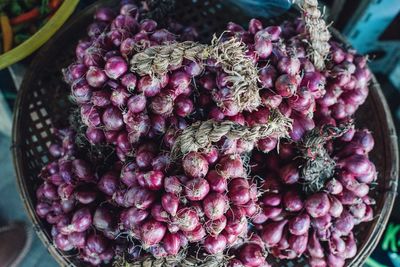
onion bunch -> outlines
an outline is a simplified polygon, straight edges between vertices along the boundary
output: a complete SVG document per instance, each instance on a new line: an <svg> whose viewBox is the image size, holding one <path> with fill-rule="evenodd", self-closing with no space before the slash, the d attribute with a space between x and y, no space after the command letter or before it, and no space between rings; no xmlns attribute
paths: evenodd
<svg viewBox="0 0 400 267"><path fill-rule="evenodd" d="M262 212L252 220L265 245L274 256L280 259L294 259L303 255L307 255L311 266L344 266L345 260L354 257L357 251L357 246L353 231L355 227L361 223L371 221L373 217L373 206L376 202L368 195L371 188L376 181L377 175L374 164L368 159L368 153L373 149L374 143L371 133L367 130L355 130L351 128L340 139L325 145L333 148L330 153L337 163L333 177L326 181L321 191L309 194L305 194L300 188L302 182L300 172L302 162L298 160L300 154L295 144L283 143L280 154L274 153L261 157L257 153L253 157L254 164L264 164L255 174L265 176L262 187L266 192L260 197Z"/></svg>
<svg viewBox="0 0 400 267"><path fill-rule="evenodd" d="M54 160L45 166L39 176L42 181L36 192L36 214L51 224L55 247L65 251L76 249L81 259L95 266L121 259L133 262L149 257L178 259L195 247L210 258L229 254L228 266L269 266L266 261L267 251L278 259L293 259L306 255L311 266L343 266L346 259L356 256L357 248L353 230L358 224L372 220L374 200L368 194L377 177L375 167L367 156L375 144L370 132L349 127L343 134L327 140L321 145L334 168L333 173L322 182L322 189L310 193L302 188L307 179L302 171L307 162L301 144L315 127L334 127L351 122L352 116L368 95L368 83L371 77L365 58L333 41L329 42L331 50L324 70L318 70L307 57L307 46L303 21L285 22L281 25L264 27L258 19L251 19L247 29L230 22L225 32L217 41L224 43L239 39L246 47L246 57L256 68L257 93L252 107L244 107L231 99L237 85L225 65L215 60L183 60L173 65L169 62L167 74L149 75L132 70L131 59L145 49L187 40L196 40L197 34L193 28L174 23L169 23L169 30L159 28L156 21L142 18L141 9L128 1L121 6L118 14L107 8L98 9L84 39L77 44L75 61L64 71L64 78L70 85L71 97L78 106L85 136L94 148L107 145L115 149L112 163L96 164L74 142L79 133L69 130L56 130L59 141L48 148ZM249 128L271 123L272 114L277 111L292 122L290 134L276 148L282 136L272 135L258 140L232 139L227 135L206 147L186 153L180 158L175 158L172 153L180 134L194 124L210 120L217 122L230 121Z"/></svg>
<svg viewBox="0 0 400 267"><path fill-rule="evenodd" d="M63 70L65 81L71 85L71 97L80 109L80 115L83 125L87 127L86 137L93 145L108 144L114 145L119 158L124 161L127 156L133 156L135 147L143 137L157 137L165 134L168 126L175 124L186 125L185 120L194 110L191 79L200 73L201 69L193 62L187 62L185 69L173 70L167 75L161 77L139 76L129 71L129 59L136 49L182 40L191 40L197 37L197 32L192 28L173 23L169 26L172 32L158 27L157 22L149 19L141 19L140 9L136 5L129 3L121 6L119 14L108 8L100 8L94 16L94 22L88 26L87 37L80 41L76 48L76 55L75 62Z"/></svg>

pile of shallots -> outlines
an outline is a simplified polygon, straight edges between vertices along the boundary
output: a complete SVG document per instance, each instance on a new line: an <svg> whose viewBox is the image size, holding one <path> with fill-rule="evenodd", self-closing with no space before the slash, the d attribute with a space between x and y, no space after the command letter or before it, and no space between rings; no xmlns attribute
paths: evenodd
<svg viewBox="0 0 400 267"><path fill-rule="evenodd" d="M342 266L357 253L354 229L358 224L372 220L374 202L368 192L378 177L374 165L368 158L368 153L373 149L374 141L370 132L349 127L343 135L323 142L323 149L334 163L334 174L323 182L321 191L305 192L303 186L307 177L302 176L305 163L304 151L298 146L311 130L329 125L334 127L350 123L355 112L368 96L368 83L371 77L365 58L333 41L329 42L331 49L324 71L318 71L307 57L308 44L304 32L304 22L300 19L277 26L264 27L258 19L251 19L247 29L230 22L219 42L236 38L246 46L246 55L257 68L260 105L255 109L244 109L229 99L233 85L225 69L216 61L201 62L185 59L179 64L170 66L167 73L160 76L140 75L130 70L130 60L136 53L150 47L184 41L195 41L198 35L194 28L170 22L167 30L159 28L156 21L142 18L141 8L125 0L118 13L108 8L99 8L87 30L87 37L78 43L74 62L64 70L64 76L71 89L70 95L80 112L81 128L55 130L58 140L48 148L53 160L44 167L39 176L42 180L37 190L36 214L50 224L55 246L62 251L73 251L80 259L94 266L119 262L137 262L149 257L182 259L183 255L203 261L214 257L221 265L255 267L272 265L274 258L292 260L304 256L312 267ZM170 154L177 137L193 123L211 120L218 122L229 121L247 127L269 124L275 110L290 120L293 126L286 137L272 135L254 142L226 137L199 151L192 151L177 159ZM88 155L93 147L111 147L113 152L104 163L92 162ZM82 147L74 143L84 135L89 145Z"/></svg>

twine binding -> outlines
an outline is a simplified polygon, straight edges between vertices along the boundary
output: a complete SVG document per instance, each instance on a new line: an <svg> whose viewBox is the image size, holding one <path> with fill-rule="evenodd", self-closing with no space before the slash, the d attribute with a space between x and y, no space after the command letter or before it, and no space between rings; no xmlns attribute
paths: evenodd
<svg viewBox="0 0 400 267"><path fill-rule="evenodd" d="M222 254L214 255L197 255L195 254L192 256L187 255L187 250L183 250L185 251L180 253L176 256L170 256L162 258L156 258L152 256L147 256L140 259L132 262L127 261L124 257L120 257L113 263L113 267L177 267L175 266L184 267L222 267L227 266L227 256Z"/></svg>
<svg viewBox="0 0 400 267"><path fill-rule="evenodd" d="M288 133L291 129L292 125L292 120L283 116L278 110L272 110L269 121L267 124L258 125L251 127L244 126L231 121L226 121L218 122L213 120L209 120L201 122L196 122L184 130L177 138L171 153L173 159L181 157L192 151L206 150L224 137L233 140L239 139L250 142L256 142L261 139L272 136L279 138L288 137Z"/></svg>
<svg viewBox="0 0 400 267"><path fill-rule="evenodd" d="M325 62L324 62L330 51L330 46L328 42L331 36L325 21L321 16L321 12L318 8L318 0L302 0L301 8L303 11L303 18L305 23L306 33L308 34L310 41L308 52L310 56L313 63L318 70L323 70L325 67Z"/></svg>
<svg viewBox="0 0 400 267"><path fill-rule="evenodd" d="M337 127L330 125L326 125L321 128L315 128L309 132L308 132L299 145L300 150L303 156L302 156L306 161L301 170L300 175L304 183L303 188L304 192L309 193L317 192L321 190L327 180L331 178L334 174L334 170L336 165L334 160L330 156L324 146L327 141L340 137L349 130L353 125L351 121Z"/></svg>
<svg viewBox="0 0 400 267"><path fill-rule="evenodd" d="M244 110L251 111L256 109L261 104L261 99L259 95L258 78L258 71L255 65L246 54L247 48L245 44L233 37L224 41L221 40L223 35L218 38L214 35L210 45L201 44L196 42L187 41L167 44L150 47L134 55L130 61L131 67L131 71L135 72L142 76L149 75L154 77L166 74L171 67L181 67L184 59L198 62L200 64L206 64L207 60L211 59L227 73L227 83L230 84L230 95L218 102L217 105L224 109L224 101L232 101L237 104L240 112Z"/></svg>

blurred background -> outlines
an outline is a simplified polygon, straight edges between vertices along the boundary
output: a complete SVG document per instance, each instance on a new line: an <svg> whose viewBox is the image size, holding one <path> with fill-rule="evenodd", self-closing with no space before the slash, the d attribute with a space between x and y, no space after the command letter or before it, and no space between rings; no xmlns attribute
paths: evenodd
<svg viewBox="0 0 400 267"><path fill-rule="evenodd" d="M377 77L391 109L397 130L400 128L400 0L327 0L319 2L324 5L324 15L327 21L346 36L351 44L361 53L369 55L369 65ZM14 102L25 71L33 57L34 53L22 60L7 67L7 58L0 55L0 81L0 194L4 197L0 204L0 227L12 221L25 221L29 223L17 191L10 149L12 145L10 139L12 124L12 114ZM399 250L400 246L400 205L396 205L385 233L376 250L364 266L377 267L383 267L400 266ZM281 14L292 6L293 1L285 0L225 0L235 5L254 17L273 17ZM33 245L21 266L38 267L58 266L35 235ZM32 36L46 21L36 21L30 18L21 22L11 20L13 35L12 45L17 46ZM24 5L27 0L0 0L0 12L4 4L14 3L12 12L19 15L32 11L17 9ZM46 20L52 17L52 5L62 1L36 1L40 7L47 6L50 10L39 10L39 12L49 12L49 16ZM81 0L77 5L72 16L76 16L79 11L95 1ZM3 28L0 39L7 38ZM56 31L58 25L53 25L51 31ZM72 13L76 3L69 7ZM5 49L3 40L3 46L1 50ZM68 15L64 14L66 20ZM59 7L54 5L54 9Z"/></svg>

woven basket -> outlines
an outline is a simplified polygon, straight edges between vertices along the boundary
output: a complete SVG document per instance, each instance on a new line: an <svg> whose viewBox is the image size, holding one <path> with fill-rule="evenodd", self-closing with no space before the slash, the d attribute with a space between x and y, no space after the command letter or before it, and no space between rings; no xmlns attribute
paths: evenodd
<svg viewBox="0 0 400 267"><path fill-rule="evenodd" d="M73 56L75 46L78 40L85 35L86 26L91 22L94 11L105 4L112 4L113 1L100 1L85 10L72 19L40 50L24 78L15 106L13 132L13 155L16 174L22 200L38 235L55 259L63 266L79 266L79 262L74 256L58 250L53 246L49 225L42 221L35 213L35 192L40 182L37 176L42 166L51 159L47 149L54 137L51 128L62 126L66 121L69 104L67 97L69 90L67 85L62 82L61 69L68 65ZM372 193L377 201L374 211L376 215L374 220L361 226L362 230L356 233L359 250L356 257L348 261L348 266L361 266L377 244L389 218L396 195L398 171L398 154L397 139L391 115L377 80L373 77L370 87L370 93L366 102L359 110L356 115L357 127L366 127L372 131L375 139L375 147L371 154L371 159L375 163L379 175L377 187ZM223 6L223 0L177 0L175 19L186 25L191 25L197 27L202 42L208 42L212 33L221 33L229 20L245 24L250 20L237 10ZM297 262L275 261L274 266L306 266L300 258ZM342 42L346 42L336 31L332 30L333 35Z"/></svg>

